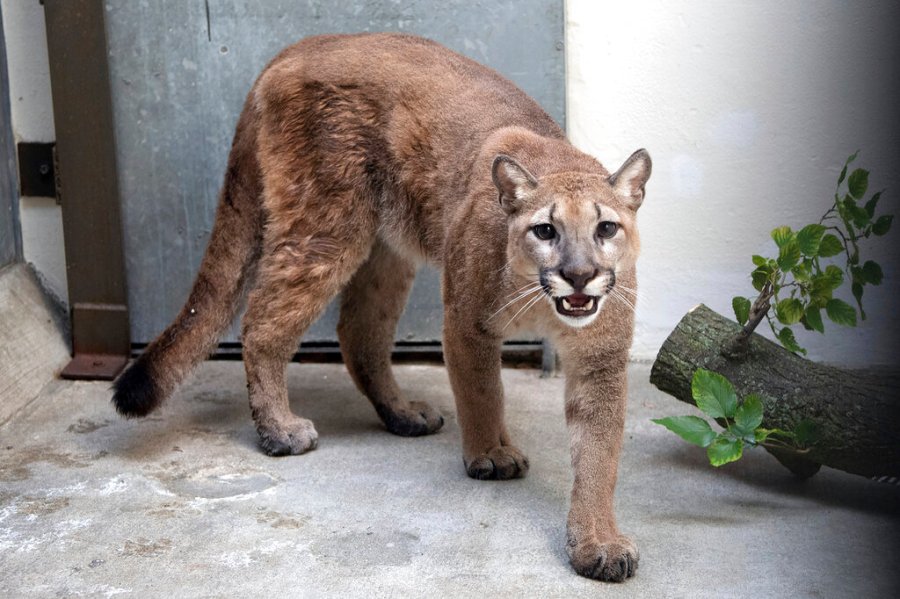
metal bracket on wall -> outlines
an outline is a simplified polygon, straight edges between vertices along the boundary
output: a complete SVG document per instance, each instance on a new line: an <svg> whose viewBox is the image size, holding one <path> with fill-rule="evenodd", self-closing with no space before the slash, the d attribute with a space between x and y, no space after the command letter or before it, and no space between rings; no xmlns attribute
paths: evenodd
<svg viewBox="0 0 900 599"><path fill-rule="evenodd" d="M113 380L128 362L130 352L126 353L110 351L105 347L122 348L130 347L128 311L126 306L119 304L101 304L81 302L73 304L72 312L73 358L60 373L61 378L76 380ZM103 342L106 346L97 350L98 345L95 338L102 332Z"/></svg>
<svg viewBox="0 0 900 599"><path fill-rule="evenodd" d="M19 173L20 195L30 197L47 197L59 200L56 173L55 143L27 142L18 142L17 147Z"/></svg>

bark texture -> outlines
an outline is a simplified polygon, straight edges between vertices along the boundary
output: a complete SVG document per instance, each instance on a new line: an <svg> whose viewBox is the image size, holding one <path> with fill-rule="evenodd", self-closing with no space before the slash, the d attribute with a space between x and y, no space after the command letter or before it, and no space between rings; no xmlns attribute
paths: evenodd
<svg viewBox="0 0 900 599"><path fill-rule="evenodd" d="M729 343L741 330L741 326L700 304L684 317L663 345L652 368L650 382L683 402L694 404L691 393L691 381L695 369L703 368L720 373L733 383L739 397L756 392L763 397L765 419L762 426L790 430L806 418L819 425L820 435L814 447L807 453L800 456L779 451L772 454L799 476L811 476L820 464L868 477L900 477L900 399L897 391L900 384L900 372L883 370L845 370L805 360L757 334L751 336L746 352L738 358L726 355Z"/></svg>

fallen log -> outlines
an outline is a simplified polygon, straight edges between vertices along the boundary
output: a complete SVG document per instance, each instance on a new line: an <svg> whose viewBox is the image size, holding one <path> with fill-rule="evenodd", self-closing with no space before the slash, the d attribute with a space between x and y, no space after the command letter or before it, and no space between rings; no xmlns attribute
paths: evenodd
<svg viewBox="0 0 900 599"><path fill-rule="evenodd" d="M693 374L699 367L718 372L730 380L741 398L752 392L763 396L764 412L763 427L791 430L801 421L810 420L818 426L817 439L807 453L800 454L781 450L770 452L795 474L802 477L812 476L822 465L869 477L900 477L900 373L894 371L841 369L809 361L756 334L752 334L740 356L729 350L741 329L739 325L701 304L685 315L661 348L652 368L650 380L656 387L682 401L692 404L691 383Z"/></svg>

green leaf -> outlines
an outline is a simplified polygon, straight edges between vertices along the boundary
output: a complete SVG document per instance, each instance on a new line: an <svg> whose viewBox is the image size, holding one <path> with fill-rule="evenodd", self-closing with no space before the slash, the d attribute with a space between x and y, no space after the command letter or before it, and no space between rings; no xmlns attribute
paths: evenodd
<svg viewBox="0 0 900 599"><path fill-rule="evenodd" d="M866 261L862 267L862 272L866 282L875 285L880 285L883 279L883 272L879 264L878 264L873 261Z"/></svg>
<svg viewBox="0 0 900 599"><path fill-rule="evenodd" d="M779 248L782 247L790 241L794 239L795 235L788 226L782 226L772 230L771 235Z"/></svg>
<svg viewBox="0 0 900 599"><path fill-rule="evenodd" d="M801 263L796 266L790 271L794 276L795 279L800 282L809 282L811 274L809 268L805 263Z"/></svg>
<svg viewBox="0 0 900 599"><path fill-rule="evenodd" d="M810 327L811 329L824 334L824 325L821 314L821 309L810 305L806 310L804 316L806 322Z"/></svg>
<svg viewBox="0 0 900 599"><path fill-rule="evenodd" d="M835 265L828 265L824 272L824 279L832 290L836 289L842 285L843 281L843 271Z"/></svg>
<svg viewBox="0 0 900 599"><path fill-rule="evenodd" d="M778 266L782 271L787 272L791 270L801 259L801 252L799 244L796 240L790 240L780 248L778 260Z"/></svg>
<svg viewBox="0 0 900 599"><path fill-rule="evenodd" d="M802 448L808 447L818 440L820 436L820 428L816 423L807 419L803 419L794 429L794 441Z"/></svg>
<svg viewBox="0 0 900 599"><path fill-rule="evenodd" d="M838 213L842 220L846 221L849 217L847 210L848 205L852 207L855 204L849 194L843 199L836 199L835 207L837 208Z"/></svg>
<svg viewBox="0 0 900 599"><path fill-rule="evenodd" d="M692 378L692 395L699 409L711 417L716 418L733 418L737 407L737 399L735 391L731 383L723 375L704 369L697 369Z"/></svg>
<svg viewBox="0 0 900 599"><path fill-rule="evenodd" d="M857 228L863 228L868 225L870 221L870 217L868 212L865 208L854 206L849 212L853 221Z"/></svg>
<svg viewBox="0 0 900 599"><path fill-rule="evenodd" d="M862 308L862 299L864 291L864 287L862 283L857 282L853 282L851 286L852 293L857 303L860 310L861 316L864 321L866 317L865 313Z"/></svg>
<svg viewBox="0 0 900 599"><path fill-rule="evenodd" d="M834 256L840 254L844 248L842 243L834 234L827 234L822 239L819 246L818 256L825 258Z"/></svg>
<svg viewBox="0 0 900 599"><path fill-rule="evenodd" d="M811 257L817 256L819 251L819 247L827 227L817 224L811 224L806 226L797 233L797 241L800 249L803 255Z"/></svg>
<svg viewBox="0 0 900 599"><path fill-rule="evenodd" d="M757 444L763 442L772 434L774 429L757 428L754 432L754 439Z"/></svg>
<svg viewBox="0 0 900 599"><path fill-rule="evenodd" d="M856 310L851 306L845 302L839 299L833 298L827 302L825 307L828 318L834 323L852 327L856 326L857 320Z"/></svg>
<svg viewBox="0 0 900 599"><path fill-rule="evenodd" d="M875 193L865 205L865 210L867 211L869 218L873 218L877 204L883 192L879 191L880 192Z"/></svg>
<svg viewBox="0 0 900 599"><path fill-rule="evenodd" d="M670 417L652 420L652 421L665 427L687 441L695 445L702 447L708 447L716 436L710 425L705 419L695 416L686 416Z"/></svg>
<svg viewBox="0 0 900 599"><path fill-rule="evenodd" d="M766 267L762 267L755 270L751 273L751 278L753 286L757 291L761 291L766 283L769 279L770 273Z"/></svg>
<svg viewBox="0 0 900 599"><path fill-rule="evenodd" d="M752 261L754 265L758 267L763 266L767 263L767 259L762 256L758 255L753 255L752 257Z"/></svg>
<svg viewBox="0 0 900 599"><path fill-rule="evenodd" d="M803 304L799 299L793 298L788 298L777 302L775 311L776 317L782 324L789 325L796 324L802 318L804 308Z"/></svg>
<svg viewBox="0 0 900 599"><path fill-rule="evenodd" d="M858 150L849 156L844 165L848 165L855 161L859 154L860 150Z"/></svg>
<svg viewBox="0 0 900 599"><path fill-rule="evenodd" d="M784 327L778 332L777 337L785 348L792 352L806 354L806 350L800 346L797 342L793 332L790 328Z"/></svg>
<svg viewBox="0 0 900 599"><path fill-rule="evenodd" d="M848 168L847 164L845 164L840 173L838 180L838 185L839 185L845 180Z"/></svg>
<svg viewBox="0 0 900 599"><path fill-rule="evenodd" d="M827 301L831 299L832 295L832 286L833 282L826 272L813 277L811 283L809 291L810 299L811 304L819 308L824 308Z"/></svg>
<svg viewBox="0 0 900 599"><path fill-rule="evenodd" d="M732 301L732 306L738 323L742 325L746 324L749 318L749 312L751 307L751 303L749 299L742 297L734 297Z"/></svg>
<svg viewBox="0 0 900 599"><path fill-rule="evenodd" d="M738 408L735 414L735 426L741 435L752 433L755 429L761 425L763 418L763 404L760 396L756 394L750 394L744 400Z"/></svg>
<svg viewBox="0 0 900 599"><path fill-rule="evenodd" d="M718 467L737 460L742 456L743 448L743 441L740 439L734 439L720 434L710 445L707 449L707 454L711 465Z"/></svg>
<svg viewBox="0 0 900 599"><path fill-rule="evenodd" d="M883 215L877 219L872 228L873 233L878 236L882 236L886 234L890 229L892 223L893 215Z"/></svg>
<svg viewBox="0 0 900 599"><path fill-rule="evenodd" d="M861 199L865 194L868 187L868 183L869 171L862 169L855 169L849 176L847 180L849 193L856 199Z"/></svg>
<svg viewBox="0 0 900 599"><path fill-rule="evenodd" d="M852 237L854 233L853 226L860 217L859 212L865 213L865 219L868 216L864 209L857 206L856 200L854 199L848 194L844 198L839 204L839 212L847 227L848 232Z"/></svg>

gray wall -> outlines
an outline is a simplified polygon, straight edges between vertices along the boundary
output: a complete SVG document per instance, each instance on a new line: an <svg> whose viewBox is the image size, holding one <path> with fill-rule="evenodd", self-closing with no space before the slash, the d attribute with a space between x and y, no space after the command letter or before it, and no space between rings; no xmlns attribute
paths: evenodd
<svg viewBox="0 0 900 599"><path fill-rule="evenodd" d="M426 35L504 73L531 94L563 125L565 92L563 0L420 0L416 1L360 0L341 2L269 0L179 0L144 2L118 0L108 2L107 25L125 234L132 338L136 343L148 342L174 317L186 297L207 242L233 130L245 96L260 69L280 48L308 35L327 32L400 31ZM441 315L439 290L435 272L425 272L419 278L398 332L398 340L430 341L440 339ZM334 340L334 306L303 340ZM226 341L237 339L233 331Z"/></svg>

